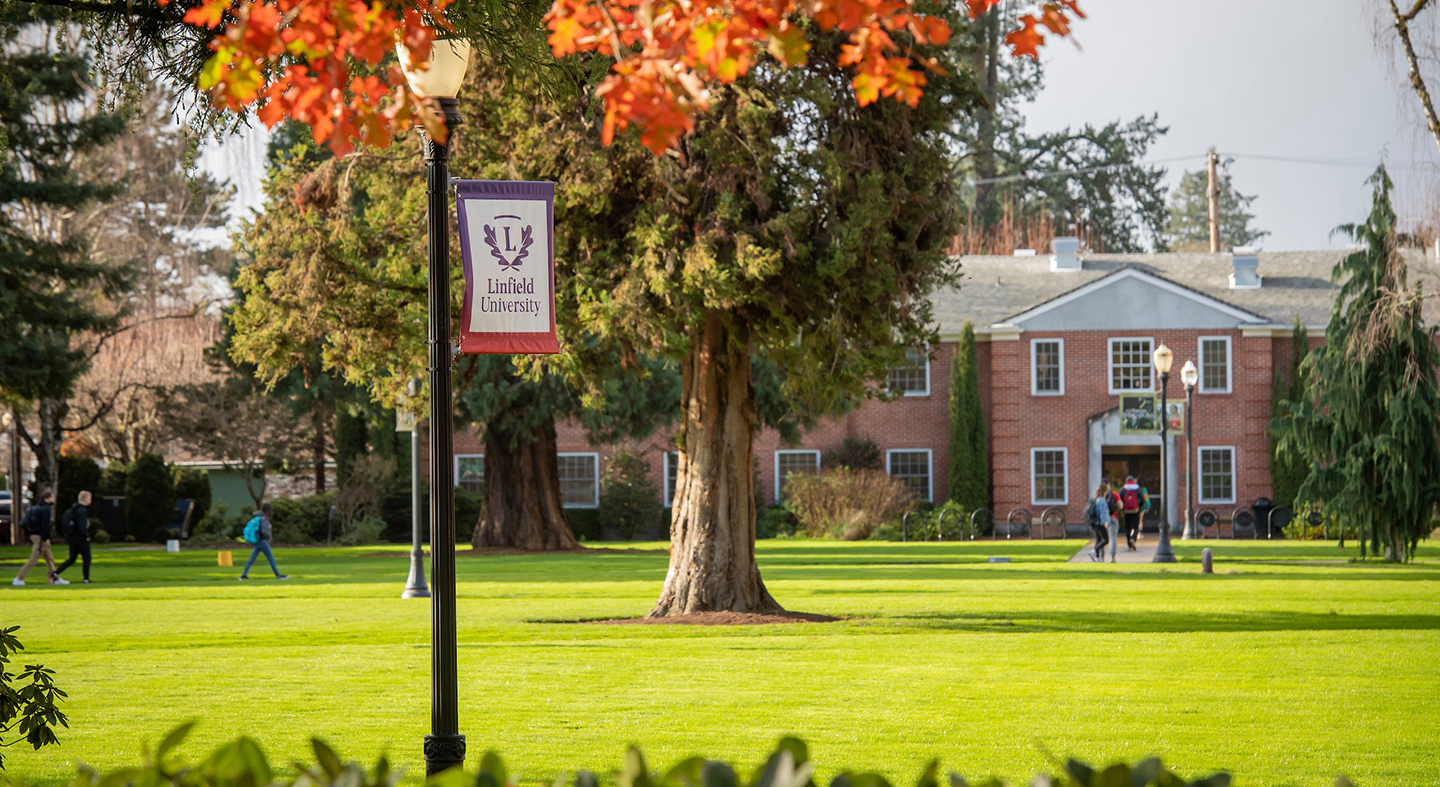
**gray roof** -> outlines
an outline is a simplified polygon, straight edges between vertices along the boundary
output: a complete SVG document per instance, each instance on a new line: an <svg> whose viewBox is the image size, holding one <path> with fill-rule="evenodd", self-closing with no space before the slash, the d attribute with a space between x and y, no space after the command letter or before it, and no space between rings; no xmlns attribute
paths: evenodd
<svg viewBox="0 0 1440 787"><path fill-rule="evenodd" d="M1191 253L1133 254L1082 254L1082 271L1052 272L1050 256L965 256L960 259L962 285L932 294L933 312L941 334L958 333L966 319L972 320L979 331L1124 268L1135 268L1260 316L1275 324L1290 325L1297 315L1303 324L1317 328L1326 324L1339 287L1331 282L1332 270L1348 251L1332 251L1259 253L1258 271L1263 281L1259 289L1230 289L1228 276L1233 270L1229 254ZM1422 283L1428 296L1440 292L1440 267L1422 251L1406 251L1412 283ZM1440 305L1428 297L1424 314L1428 323L1440 323Z"/></svg>

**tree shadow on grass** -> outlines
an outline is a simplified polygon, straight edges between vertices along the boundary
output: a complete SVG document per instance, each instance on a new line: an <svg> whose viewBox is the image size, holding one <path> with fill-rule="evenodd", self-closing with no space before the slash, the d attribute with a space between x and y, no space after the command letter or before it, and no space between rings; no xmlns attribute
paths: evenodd
<svg viewBox="0 0 1440 787"><path fill-rule="evenodd" d="M1024 633L1050 632L1147 633L1426 630L1440 629L1440 615L1416 614L1353 614L1282 611L1231 612L1227 613L1170 611L1063 611L1018 609L1009 612L902 614L889 617L915 627L952 631Z"/></svg>

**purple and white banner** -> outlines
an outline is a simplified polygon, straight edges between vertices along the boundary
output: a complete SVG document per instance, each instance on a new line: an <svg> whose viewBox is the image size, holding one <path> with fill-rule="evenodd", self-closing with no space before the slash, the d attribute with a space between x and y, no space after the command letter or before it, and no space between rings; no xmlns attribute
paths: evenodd
<svg viewBox="0 0 1440 787"><path fill-rule="evenodd" d="M457 209L465 278L465 292L461 318L461 352L483 354L535 354L559 352L554 305L553 182L461 181L457 183Z"/></svg>

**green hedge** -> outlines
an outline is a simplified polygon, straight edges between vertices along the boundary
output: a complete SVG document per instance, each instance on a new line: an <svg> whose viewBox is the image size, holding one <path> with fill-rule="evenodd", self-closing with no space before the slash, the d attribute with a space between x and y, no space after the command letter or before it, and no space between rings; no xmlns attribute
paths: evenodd
<svg viewBox="0 0 1440 787"><path fill-rule="evenodd" d="M325 743L312 738L313 763L293 763L294 773L278 773L272 769L259 744L247 736L223 745L194 766L175 753L192 727L192 721L167 734L151 755L147 750L140 767L103 774L82 765L70 787L121 787L128 784L149 787L232 787L271 785L295 787L394 787L402 778L383 755L372 769L344 760ZM602 781L620 787L814 787L815 764L809 760L807 744L795 738L783 738L761 766L739 769L726 762L697 757L686 758L666 771L652 771L638 747L628 747L622 768ZM1189 782L1151 758L1134 764L1118 763L1100 770L1071 758L1056 775L1038 775L1030 784L1057 787L1229 787L1230 775L1223 772ZM473 776L457 767L427 780L429 787L505 787L519 783L522 777L510 773L497 753L489 751L470 760L479 766ZM829 787L890 787L890 782L878 773L844 770L829 781ZM917 787L970 787L959 773L942 777L937 761L932 761L915 782ZM582 769L573 776L573 787L599 787L602 778ZM1002 787L1010 783L994 778L976 783L976 787ZM551 784L551 780L525 777L527 783ZM552 781L558 787L565 785L564 778Z"/></svg>

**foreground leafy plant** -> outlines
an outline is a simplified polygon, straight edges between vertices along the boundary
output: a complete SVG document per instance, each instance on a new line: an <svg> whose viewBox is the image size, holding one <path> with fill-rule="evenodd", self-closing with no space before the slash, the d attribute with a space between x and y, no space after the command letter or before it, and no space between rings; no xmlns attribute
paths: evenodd
<svg viewBox="0 0 1440 787"><path fill-rule="evenodd" d="M0 629L0 770L4 770L3 748L24 740L38 750L43 746L59 743L53 731L56 724L68 728L68 719L56 704L69 695L54 685L52 671L38 664L28 665L17 675L7 671L11 655L25 648L14 633L20 626ZM6 738L13 729L20 737L12 739Z"/></svg>
<svg viewBox="0 0 1440 787"><path fill-rule="evenodd" d="M312 738L315 764L293 764L295 776L288 781L276 777L257 742L245 736L221 746L197 766L187 765L173 754L195 724L188 722L171 731L154 751L142 753L142 766L102 774L84 765L68 787L265 787L276 784L291 787L395 787L402 775L382 756L371 770L352 762L344 762L326 743ZM744 780L730 763L696 757L685 759L662 775L651 771L638 747L628 747L622 768L604 781L617 787L817 787L805 742L789 736L778 741L775 751ZM1191 782L1164 768L1159 759L1150 758L1132 765L1119 762L1100 771L1074 759L1066 762L1061 776L1039 775L1030 783L1033 787L1228 787L1231 775L1222 772ZM427 787L510 787L517 784L496 752L486 751L480 760L478 772L472 776L458 767L427 780ZM890 782L877 773L843 771L831 780L828 787L891 787ZM932 761L916 782L916 787L941 787L939 761ZM600 787L601 778L589 770L580 770L573 778L572 787ZM951 772L946 787L970 787L970 782ZM1011 783L993 777L974 787L1007 787ZM555 780L554 787L565 787L565 777Z"/></svg>

